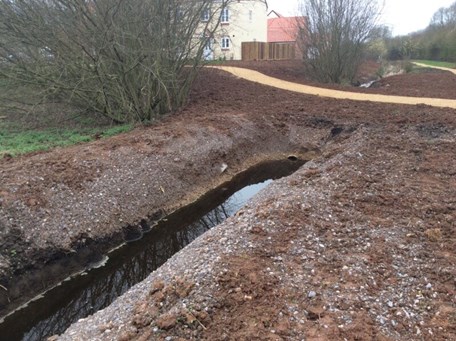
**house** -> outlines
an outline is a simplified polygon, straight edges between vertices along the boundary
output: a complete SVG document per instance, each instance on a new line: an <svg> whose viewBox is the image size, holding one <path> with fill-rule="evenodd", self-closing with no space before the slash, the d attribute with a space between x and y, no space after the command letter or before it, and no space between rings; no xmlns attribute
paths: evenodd
<svg viewBox="0 0 456 341"><path fill-rule="evenodd" d="M268 16L267 43L294 43L297 54L296 52L296 58L302 57L302 41L300 35L301 29L306 23L305 17L301 16L285 17L274 11L269 12Z"/></svg>
<svg viewBox="0 0 456 341"><path fill-rule="evenodd" d="M204 51L204 58L207 60L221 59L226 60L242 60L242 42L253 42L255 41L266 42L267 38L267 16L268 6L266 0L233 0L225 7L219 10L221 22ZM203 23L209 21L212 16L208 9L201 14L201 20Z"/></svg>

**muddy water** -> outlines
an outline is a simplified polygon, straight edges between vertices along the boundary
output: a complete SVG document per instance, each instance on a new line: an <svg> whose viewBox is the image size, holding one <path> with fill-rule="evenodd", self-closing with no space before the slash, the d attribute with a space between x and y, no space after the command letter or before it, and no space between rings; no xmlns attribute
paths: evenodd
<svg viewBox="0 0 456 341"><path fill-rule="evenodd" d="M197 202L185 207L156 223L143 221L140 231L148 231L137 241L129 242L101 259L89 270L66 280L23 308L8 316L0 326L0 340L42 340L49 336L62 333L74 322L105 307L135 284L141 281L173 255L203 233L222 222L241 208L249 199L275 179L288 175L294 172L304 162L291 157L290 160L272 161L258 165L236 176L233 180L208 193Z"/></svg>

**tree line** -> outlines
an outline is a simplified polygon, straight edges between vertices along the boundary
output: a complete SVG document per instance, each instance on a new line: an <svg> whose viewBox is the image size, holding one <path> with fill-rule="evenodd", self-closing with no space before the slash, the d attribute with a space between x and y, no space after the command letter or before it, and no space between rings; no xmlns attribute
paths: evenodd
<svg viewBox="0 0 456 341"><path fill-rule="evenodd" d="M456 62L456 1L452 5L446 8L441 8L433 15L432 19L427 28L422 31L417 32L404 36L392 38L387 41L387 49L388 47L387 57L392 60L407 59L426 59L440 61Z"/></svg>

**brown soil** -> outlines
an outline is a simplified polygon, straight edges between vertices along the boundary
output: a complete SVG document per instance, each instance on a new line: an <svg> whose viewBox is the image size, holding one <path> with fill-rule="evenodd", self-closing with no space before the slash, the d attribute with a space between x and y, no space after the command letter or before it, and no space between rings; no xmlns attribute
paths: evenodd
<svg viewBox="0 0 456 341"><path fill-rule="evenodd" d="M323 86L311 79L306 72L303 61L299 60L285 60L283 61L231 61L223 63L222 65L242 67L258 71L273 77L293 82L318 86ZM381 66L381 64L373 61L365 61L360 67L355 82L359 82L362 83L376 77L375 74ZM336 88L339 86L332 85ZM340 87L344 89L348 87Z"/></svg>
<svg viewBox="0 0 456 341"><path fill-rule="evenodd" d="M255 70L270 76L297 83L339 90L366 93L400 96L421 97L456 99L456 75L450 72L436 69L428 68L419 69L412 73L392 76L381 79L370 88L367 89L349 85L341 85L319 84L308 77L302 62L296 60L294 61L285 61L273 62L269 61L255 62L243 62L237 61L226 63L227 66L234 66L243 67ZM373 62L366 62L361 66L356 82L363 83L376 78L375 73L380 68L380 64Z"/></svg>
<svg viewBox="0 0 456 341"><path fill-rule="evenodd" d="M398 75L384 78L374 85L369 91L373 93L379 93L389 95L402 95L414 97L426 97L441 98L456 99L456 75L449 72L428 70L422 72L403 75Z"/></svg>
<svg viewBox="0 0 456 341"><path fill-rule="evenodd" d="M456 111L451 109L326 99L292 93L244 81L217 70L203 70L194 88L187 107L153 126L109 139L35 155L0 160L0 285L0 298L5 302L13 296L18 278L62 255L74 252L88 244L103 249L122 240L122 228L160 210L168 212L185 203L249 165L266 158L282 156L294 152L315 162L314 166L297 173L284 188L289 192L275 195L295 197L279 210L272 197L256 210L258 220L250 235L256 247L241 254L223 255L218 263L217 290L208 292L217 303L208 312L196 311L189 315L177 316L156 303L173 297L191 302L193 285L181 281L173 287L184 287L184 293L169 292L172 282L154 291L145 305L136 307L138 312L151 311L156 318L141 319L141 315L125 316L136 327L134 337L140 339L188 338L215 340L291 339L322 340L366 340L421 339L448 340L456 338L455 268L456 174ZM413 83L409 77L430 77L423 74L399 76L393 86L404 95L413 91L405 87L411 82L430 97L433 90L425 82ZM403 293L404 301L383 302L387 290L402 290L402 272L413 280ZM301 196L312 188L322 197L310 205ZM444 78L445 98L454 86L451 79ZM159 338L151 334L152 324L163 330ZM224 162L230 166L228 172L220 175L220 165ZM411 304L416 306L412 312L421 319L408 318ZM30 286L37 286L39 279L26 278ZM299 318L291 318L290 306L295 307ZM281 227L268 229L261 227L272 222ZM292 247L292 242L303 246L300 253ZM381 315L385 304L389 307L388 315ZM279 74L281 66L269 71Z"/></svg>

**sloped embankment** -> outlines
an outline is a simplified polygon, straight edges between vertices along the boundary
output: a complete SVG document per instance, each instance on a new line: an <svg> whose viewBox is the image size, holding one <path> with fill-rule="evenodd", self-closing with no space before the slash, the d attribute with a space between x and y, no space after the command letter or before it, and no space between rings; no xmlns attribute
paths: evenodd
<svg viewBox="0 0 456 341"><path fill-rule="evenodd" d="M194 90L189 106L182 112L158 125L113 139L2 163L0 177L2 200L1 216L2 231L17 230L18 238L43 248L51 242L51 248L58 250L87 244L96 235L116 235L124 224L163 207L170 209L177 204L172 198L191 200L186 194L196 197L207 188L230 176L246 165L274 153L286 157L291 150L314 159L294 175L275 184L236 216L198 240L107 309L74 325L60 338L65 339L163 339L170 338L235 339L269 338L296 339L319 337L330 340L355 339L426 339L429 334L435 340L454 339L454 280L455 154L456 121L454 110L335 100L295 94L240 80L217 71L204 71ZM13 256L2 247L4 270L14 269ZM222 161L228 165L227 173L219 174ZM28 255L25 249L18 252L19 256Z"/></svg>
<svg viewBox="0 0 456 341"><path fill-rule="evenodd" d="M0 171L2 199L0 209L1 234L0 283L3 287L0 291L0 310L2 314L72 273L86 266L108 249L122 243L129 227L139 226L140 220L151 216L157 219L185 204L193 201L207 191L226 181L240 171L261 161L272 159L286 159L290 153L307 161L318 154L318 146L309 139L303 143L291 141L285 130L275 130L265 121L253 122L245 117L221 117L206 126L173 118L155 127L139 129L132 133L110 139L3 162ZM315 131L315 135L328 135L330 128Z"/></svg>
<svg viewBox="0 0 456 341"><path fill-rule="evenodd" d="M176 255L162 267L106 309L74 325L59 339L124 340L186 340L190 339L221 340L280 339L295 340L305 339L340 340L348 339L379 340L397 340L424 339L447 340L456 338L454 288L456 251L455 228L455 160L451 157L456 147L455 130L426 129L386 125L381 128L361 127L347 139L337 138L324 148L323 155L306 164L295 174L276 182L234 217L210 231Z"/></svg>

